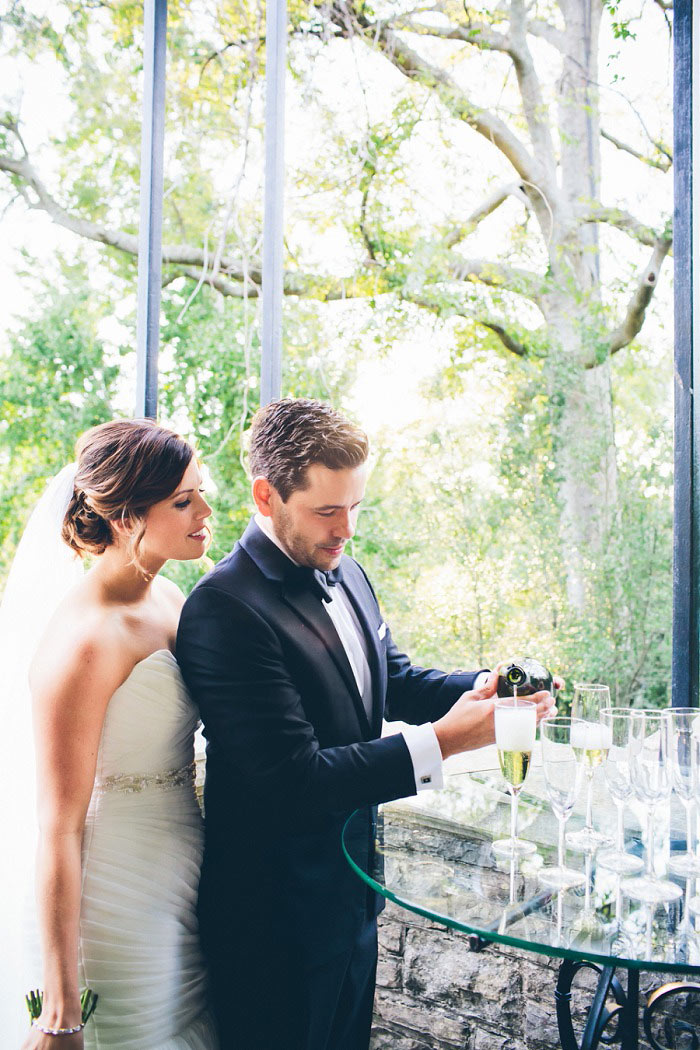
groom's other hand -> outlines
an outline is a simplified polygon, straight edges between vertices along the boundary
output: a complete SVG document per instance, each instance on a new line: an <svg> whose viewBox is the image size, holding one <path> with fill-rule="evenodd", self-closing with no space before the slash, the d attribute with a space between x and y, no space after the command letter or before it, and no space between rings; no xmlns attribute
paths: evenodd
<svg viewBox="0 0 700 1050"><path fill-rule="evenodd" d="M494 714L498 676L498 667L489 676L480 688L464 692L448 712L440 719L434 723L434 728L442 754L443 759L468 750L474 750L495 742ZM544 718L553 716L556 712L555 701L549 691L540 691L526 698L537 705L537 719L538 723ZM560 679L554 678L555 688L559 688Z"/></svg>
<svg viewBox="0 0 700 1050"><path fill-rule="evenodd" d="M552 683L553 695L546 691L542 691L523 697L529 701L534 702L537 706L537 723L539 724L542 719L554 717L557 713L556 702L556 698L558 691L564 688L565 684L564 679L556 675L552 675ZM500 674L501 670L507 666L507 662L503 662L498 664L495 670L496 675Z"/></svg>
<svg viewBox="0 0 700 1050"><path fill-rule="evenodd" d="M468 750L477 749L495 742L494 723L494 711L498 674L498 670L493 670L480 688L467 691L461 695L447 713L433 724L443 759Z"/></svg>
<svg viewBox="0 0 700 1050"><path fill-rule="evenodd" d="M542 719L554 717L557 713L556 702L557 692L565 687L565 680L559 676L553 674L552 681L553 696L549 691L540 691L523 698L537 705L537 723L539 724ZM497 676L503 668L507 666L506 662L498 664L495 670Z"/></svg>

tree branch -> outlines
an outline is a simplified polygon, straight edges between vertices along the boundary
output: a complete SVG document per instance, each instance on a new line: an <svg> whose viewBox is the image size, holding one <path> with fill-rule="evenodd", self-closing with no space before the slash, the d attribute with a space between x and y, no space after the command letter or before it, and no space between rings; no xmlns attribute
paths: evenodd
<svg viewBox="0 0 700 1050"><path fill-rule="evenodd" d="M542 95L541 85L527 41L527 18L523 0L511 0L511 37L512 45L511 54L518 82L523 108L535 153L544 162L550 184L555 181L556 163L549 119L549 110Z"/></svg>
<svg viewBox="0 0 700 1050"><path fill-rule="evenodd" d="M507 331L503 325L495 321L480 318L476 318L477 323L489 329L496 334L506 349L521 357L527 357L529 352L526 346L517 340Z"/></svg>
<svg viewBox="0 0 700 1050"><path fill-rule="evenodd" d="M238 48L242 50L249 47L252 43L257 47L264 47L266 43L266 38L263 34L252 38L242 37L235 40L226 41L223 46L208 53L201 66L199 79L200 83L208 65L212 62L222 57L230 48ZM305 35L316 35L308 33Z"/></svg>
<svg viewBox="0 0 700 1050"><path fill-rule="evenodd" d="M243 281L236 282L229 280L219 273L215 275L209 274L204 276L204 282L218 291L225 296L237 298L257 298L260 294L261 290L259 286L249 281L246 287ZM187 268L179 271L169 277L167 284L179 276L184 276L198 284L202 279L202 271L194 268Z"/></svg>
<svg viewBox="0 0 700 1050"><path fill-rule="evenodd" d="M440 39L461 41L486 50L494 50L510 53L511 44L507 36L493 31L492 28L482 23L470 23L465 26L458 25L446 26L425 25L410 18L406 17L395 20L392 24L397 31L404 31Z"/></svg>
<svg viewBox="0 0 700 1050"><path fill-rule="evenodd" d="M654 248L660 240L660 234L652 228L642 223L629 213L621 209L605 206L598 202L588 202L577 210L577 214L581 221L588 223L602 222L622 230L641 243Z"/></svg>
<svg viewBox="0 0 700 1050"><path fill-rule="evenodd" d="M122 230L112 230L67 212L50 194L27 157L19 159L0 155L0 171L17 176L37 199L28 201L30 207L45 211L54 222L79 236L101 243L133 256L138 256L138 236ZM466 259L454 253L448 260L446 279L475 280L493 287L503 287L536 300L542 289L541 279L533 273L480 259ZM362 297L390 290L387 281L374 273L369 277L329 278L299 273L286 273L284 277L284 293L329 301L350 297ZM248 297L257 297L262 278L260 266L250 266L245 272L240 260L221 255L219 274L205 276L205 280L224 295L242 297L246 288ZM166 245L162 249L162 265L176 265L183 268L180 272L190 279L199 280L209 261L203 248L188 244Z"/></svg>
<svg viewBox="0 0 700 1050"><path fill-rule="evenodd" d="M657 158L646 156L631 146L623 142L601 128L600 133L602 137L613 144L616 148L633 156L648 166L654 167L664 172L668 171L673 163L673 157L669 150L659 142L654 141L653 144L662 156Z"/></svg>
<svg viewBox="0 0 700 1050"><path fill-rule="evenodd" d="M4 118L0 119L0 127L3 127L10 131L16 138L21 148L24 157L28 157L28 152L25 143L21 134L18 121L7 114Z"/></svg>
<svg viewBox="0 0 700 1050"><path fill-rule="evenodd" d="M455 253L451 253L451 257L448 261L448 271L451 278L460 281L476 281L489 286L521 295L538 303L547 289L545 279L531 271L479 258L465 258Z"/></svg>
<svg viewBox="0 0 700 1050"><path fill-rule="evenodd" d="M21 159L0 155L0 170L17 177L22 180L25 189L31 189L35 198L25 197L29 207L45 211L55 223L84 238L96 241L134 256L138 256L138 236L125 231L106 228L94 222L72 214L62 207L49 192L27 157ZM177 245L164 245L162 251L163 264L172 264L204 266L206 262L203 249L195 245L181 244ZM220 268L230 276L242 277L242 266L239 260L222 256Z"/></svg>
<svg viewBox="0 0 700 1050"><path fill-rule="evenodd" d="M628 305L626 315L623 321L612 333L610 340L610 355L614 354L627 345L634 339L641 329L644 321L646 310L652 298L658 282L659 272L664 260L670 249L672 243L670 238L660 238L657 242L649 262Z"/></svg>
<svg viewBox="0 0 700 1050"><path fill-rule="evenodd" d="M524 142L494 113L473 103L458 84L442 70L433 65L408 46L385 22L370 23L345 0L337 0L331 10L331 16L346 37L356 32L371 46L380 50L407 79L433 89L447 110L456 118L466 123L499 149L510 162L523 180L542 186L545 181L541 165L530 152Z"/></svg>
<svg viewBox="0 0 700 1050"><path fill-rule="evenodd" d="M543 20L537 19L528 19L526 30L528 34L544 39L548 43L562 53L566 52L566 41L565 34L549 23Z"/></svg>
<svg viewBox="0 0 700 1050"><path fill-rule="evenodd" d="M351 275L339 278L301 273L285 272L283 280L283 294L327 303L346 299L366 298L395 291L384 278L381 272L368 275ZM261 274L257 273L249 273L249 279L245 287L243 280L235 281L228 279L221 274L214 275L206 274L203 282L213 287L223 295L235 298L258 298L261 293ZM202 271L195 267L185 267L168 278L168 284L178 276L183 276L194 282L202 281Z"/></svg>
<svg viewBox="0 0 700 1050"><path fill-rule="evenodd" d="M481 221L491 214L512 195L519 200L527 209L531 210L531 203L522 185L514 182L501 185L491 194L469 215L465 221L457 226L448 234L444 240L446 247L451 248L473 232Z"/></svg>
<svg viewBox="0 0 700 1050"><path fill-rule="evenodd" d="M404 300L410 302L439 316L445 316L446 312L450 316L463 317L489 329L496 334L506 349L520 357L526 357L530 354L527 346L508 331L504 324L497 320L486 317L475 317L472 311L466 307L452 302L446 310L444 302L437 302L425 296L414 293L408 293L401 296Z"/></svg>

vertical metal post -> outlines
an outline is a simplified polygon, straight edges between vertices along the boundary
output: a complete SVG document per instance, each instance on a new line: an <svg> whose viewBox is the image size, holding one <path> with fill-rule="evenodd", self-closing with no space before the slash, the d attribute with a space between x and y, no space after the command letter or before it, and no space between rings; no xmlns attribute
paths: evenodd
<svg viewBox="0 0 700 1050"><path fill-rule="evenodd" d="M267 0L266 23L266 93L265 116L265 191L262 280L262 331L261 406L280 396L281 386L283 273L284 136L284 106L285 92L287 15L286 0Z"/></svg>
<svg viewBox="0 0 700 1050"><path fill-rule="evenodd" d="M675 336L674 475L673 608L672 702L674 706L697 706L699 678L698 648L699 638L699 538L700 514L698 456L700 449L698 402L694 389L695 378L700 382L700 366L698 340L693 321L693 304L700 276L693 266L694 231L700 218L700 207L694 208L698 180L693 179L694 140L697 136L698 108L692 105L700 84L697 74L697 56L693 52L693 29L700 16L693 17L692 0L676 0L674 7L674 259L675 303L674 314Z"/></svg>
<svg viewBox="0 0 700 1050"><path fill-rule="evenodd" d="M167 0L144 0L144 82L141 161L137 321L137 386L135 415L155 418L157 414L159 324L162 272L163 145L164 141Z"/></svg>

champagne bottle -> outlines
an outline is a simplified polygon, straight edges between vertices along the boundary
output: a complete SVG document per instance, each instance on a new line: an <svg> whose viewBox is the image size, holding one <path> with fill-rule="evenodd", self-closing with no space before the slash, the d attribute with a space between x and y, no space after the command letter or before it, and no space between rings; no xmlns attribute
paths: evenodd
<svg viewBox="0 0 700 1050"><path fill-rule="evenodd" d="M552 677L550 673L541 663L531 658L518 658L510 661L502 668L498 678L497 693L499 697L512 697L517 691L517 696L524 697L543 690L552 692Z"/></svg>

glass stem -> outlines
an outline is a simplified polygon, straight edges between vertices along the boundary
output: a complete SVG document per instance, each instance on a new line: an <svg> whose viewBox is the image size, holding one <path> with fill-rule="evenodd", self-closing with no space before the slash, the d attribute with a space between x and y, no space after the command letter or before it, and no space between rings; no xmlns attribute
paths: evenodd
<svg viewBox="0 0 700 1050"><path fill-rule="evenodd" d="M593 831L592 814L592 795L593 773L592 767L590 770L586 769L587 783L586 816L586 830Z"/></svg>
<svg viewBox="0 0 700 1050"><path fill-rule="evenodd" d="M692 812L692 800L681 799L685 808L686 822L686 851L689 857L693 855L692 820L691 814Z"/></svg>
<svg viewBox="0 0 700 1050"><path fill-rule="evenodd" d="M565 833L565 825L566 821L562 817L558 817L558 867L563 870L564 866Z"/></svg>
<svg viewBox="0 0 700 1050"><path fill-rule="evenodd" d="M654 806L649 807L647 826L647 842L646 865L646 874L647 878L653 880L655 877L653 862L654 840Z"/></svg>
<svg viewBox="0 0 700 1050"><path fill-rule="evenodd" d="M617 808L617 849L620 854L624 853L624 802L617 799L614 800Z"/></svg>
<svg viewBox="0 0 700 1050"><path fill-rule="evenodd" d="M513 790L511 792L511 839L514 843L517 839L517 829L518 807L518 794Z"/></svg>

